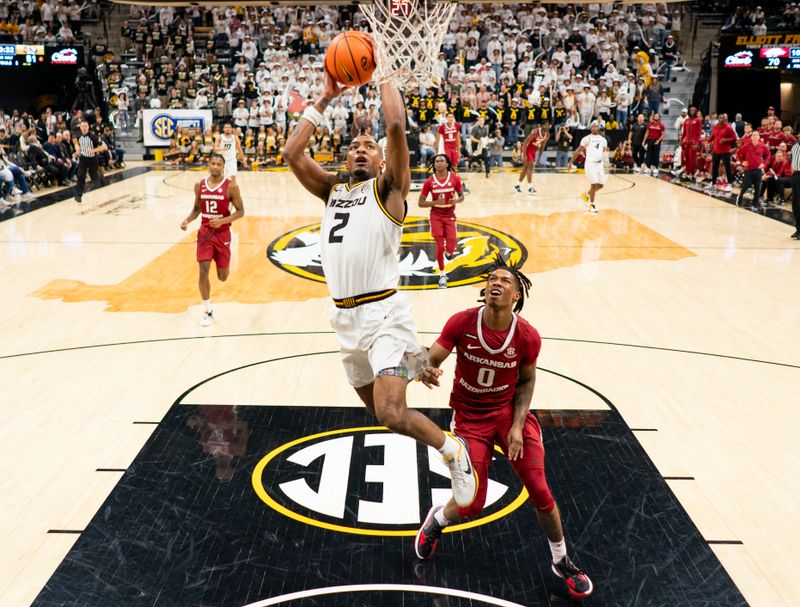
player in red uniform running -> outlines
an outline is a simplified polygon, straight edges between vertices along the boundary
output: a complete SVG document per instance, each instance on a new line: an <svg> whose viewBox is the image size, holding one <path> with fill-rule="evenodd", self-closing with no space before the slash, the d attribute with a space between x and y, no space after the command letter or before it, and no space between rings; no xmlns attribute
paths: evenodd
<svg viewBox="0 0 800 607"><path fill-rule="evenodd" d="M540 525L549 541L552 557L551 570L566 583L569 593L576 598L588 596L593 590L593 583L568 556L559 510L553 498L545 476L542 436L538 420L530 411L536 376L536 363L542 341L536 329L515 313L522 309L531 282L520 271L499 258L489 273L483 293L485 305L458 313L449 319L440 336L429 350L430 363L421 379L428 387L439 384L440 366L455 346L457 359L450 405L454 410L453 434L466 439L472 464L479 478L478 493L471 506L460 508L451 498L445 506L435 505L430 509L415 539L415 551L419 558L426 559L432 556L445 526L460 519L474 517L480 513L485 503L488 484L488 471L496 445L500 446L530 495Z"/></svg>
<svg viewBox="0 0 800 607"><path fill-rule="evenodd" d="M439 151L439 143L442 139L444 143L443 150L452 163L454 172L458 172L458 165L460 157L461 143L461 137L460 133L461 125L455 121L455 115L450 111L446 116L446 122L438 126L434 146L434 150Z"/></svg>
<svg viewBox="0 0 800 607"><path fill-rule="evenodd" d="M447 288L447 275L445 271L445 251L449 257L454 254L457 241L455 205L464 201L463 189L460 177L454 173L452 163L448 156L441 154L437 154L433 161L434 174L429 177L423 185L419 198L419 206L423 208L431 208L430 217L431 234L436 242L436 255L440 276L438 288ZM432 193L432 201L427 199Z"/></svg>
<svg viewBox="0 0 800 607"><path fill-rule="evenodd" d="M201 325L209 326L215 322L210 299L210 287L209 274L211 261L215 261L218 279L223 282L228 279L231 253L230 246L231 238L230 223L244 216L244 209L238 184L223 176L226 161L220 153L212 153L209 159L209 176L195 185L195 202L191 212L181 224L181 229L185 231L190 223L200 215L202 218L197 237L197 250L196 255L199 266L199 289L204 308ZM235 212L231 213L230 205L235 208Z"/></svg>
<svg viewBox="0 0 800 607"><path fill-rule="evenodd" d="M526 177L529 185L528 190L528 195L535 195L536 191L532 184L532 177L535 165L540 159L550 136L547 130L538 125L530 132L524 141L522 147L524 155L522 172L520 174L518 182L514 187L516 193L521 193L521 184Z"/></svg>

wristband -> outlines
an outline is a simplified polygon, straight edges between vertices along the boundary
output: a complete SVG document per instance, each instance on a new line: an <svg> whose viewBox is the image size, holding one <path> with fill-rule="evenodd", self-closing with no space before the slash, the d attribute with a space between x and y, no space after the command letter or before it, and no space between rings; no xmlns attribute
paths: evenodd
<svg viewBox="0 0 800 607"><path fill-rule="evenodd" d="M307 120L313 124L315 128L319 126L323 120L323 115L312 105L310 105L305 108L302 118Z"/></svg>

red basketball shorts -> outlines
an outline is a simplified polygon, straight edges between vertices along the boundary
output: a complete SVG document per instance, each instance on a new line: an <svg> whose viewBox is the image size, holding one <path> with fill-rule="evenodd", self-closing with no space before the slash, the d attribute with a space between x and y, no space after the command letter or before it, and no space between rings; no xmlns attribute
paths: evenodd
<svg viewBox="0 0 800 607"><path fill-rule="evenodd" d="M504 453L508 452L507 436L512 424L512 412L510 407L507 413L502 413L478 422L474 421L462 421L457 412L453 432L466 440L470 451L471 462L478 476L478 492L473 504L466 508L459 508L459 516L466 518L473 517L480 513L485 503L488 485L488 471L491 464L495 445L500 446ZM532 503L539 510L546 513L551 512L555 505L550 489L546 481L544 466L545 456L540 424L533 414L528 414L523 431L523 457L510 463L528 492Z"/></svg>
<svg viewBox="0 0 800 607"><path fill-rule="evenodd" d="M449 158L455 169L457 170L460 157L460 151L457 147L453 146L449 146L445 145L444 150L445 155Z"/></svg>
<svg viewBox="0 0 800 607"><path fill-rule="evenodd" d="M430 218L431 234L437 242L442 238L446 243L448 252L452 253L455 249L457 239L456 218L454 214L440 214L432 211Z"/></svg>
<svg viewBox="0 0 800 607"><path fill-rule="evenodd" d="M209 227L201 227L197 236L197 261L214 261L217 268L222 269L228 268L230 264L231 254L230 244L231 240L231 234L230 230L215 230Z"/></svg>

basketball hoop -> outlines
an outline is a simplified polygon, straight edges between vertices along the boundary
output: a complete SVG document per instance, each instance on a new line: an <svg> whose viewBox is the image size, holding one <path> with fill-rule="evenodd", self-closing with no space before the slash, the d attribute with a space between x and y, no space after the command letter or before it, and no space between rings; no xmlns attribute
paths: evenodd
<svg viewBox="0 0 800 607"><path fill-rule="evenodd" d="M434 69L443 39L456 8L456 2L425 0L374 0L361 6L370 25L376 48L376 68L374 77L379 84L390 82L400 88L437 85L440 80Z"/></svg>

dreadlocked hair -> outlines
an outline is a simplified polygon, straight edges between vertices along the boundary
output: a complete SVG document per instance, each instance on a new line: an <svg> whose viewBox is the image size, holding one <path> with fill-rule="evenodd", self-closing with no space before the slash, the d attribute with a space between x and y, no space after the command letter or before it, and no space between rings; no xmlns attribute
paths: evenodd
<svg viewBox="0 0 800 607"><path fill-rule="evenodd" d="M522 310L526 298L532 285L531 281L522 272L517 264L508 262L498 252L495 261L483 276L487 280L494 270L502 269L508 271L516 278L520 297L515 304L513 311L518 313ZM479 303L485 303L485 286L480 292L480 296Z"/></svg>
<svg viewBox="0 0 800 607"><path fill-rule="evenodd" d="M428 164L427 169L429 173L435 173L434 165L437 158L441 157L445 159L447 163L447 170L451 172L455 172L455 168L450 158L445 154L435 154Z"/></svg>

